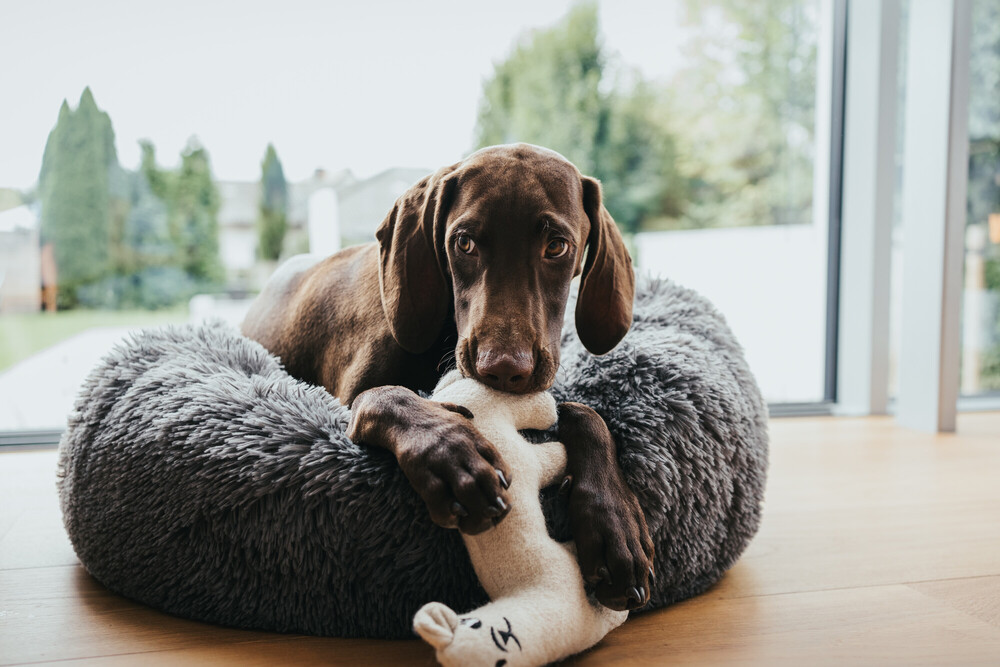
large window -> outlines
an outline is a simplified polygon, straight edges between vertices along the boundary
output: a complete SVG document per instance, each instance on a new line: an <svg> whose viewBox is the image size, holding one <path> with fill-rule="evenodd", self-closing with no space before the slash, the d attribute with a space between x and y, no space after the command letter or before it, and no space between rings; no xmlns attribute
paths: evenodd
<svg viewBox="0 0 1000 667"><path fill-rule="evenodd" d="M0 61L20 64L6 72L0 123L0 418L0 431L61 429L79 384L98 358L131 329L219 316L236 324L276 263L300 251L325 252L369 239L397 196L423 175L484 145L524 140L556 149L604 184L607 205L627 238L639 268L701 291L716 303L736 332L769 401L802 403L828 399L827 293L832 34L831 3L818 0L623 2L582 3L560 0L506 3L503 10L441 0L428 2L319 3L290 2L265 8L183 1L139 10L109 2L69 3L61 10L26 2L6 9Z"/></svg>

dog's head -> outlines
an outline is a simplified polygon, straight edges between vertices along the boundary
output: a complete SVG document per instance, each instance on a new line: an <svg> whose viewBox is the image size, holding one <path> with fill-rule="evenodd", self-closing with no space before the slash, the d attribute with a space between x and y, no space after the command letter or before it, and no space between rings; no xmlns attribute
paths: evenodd
<svg viewBox="0 0 1000 667"><path fill-rule="evenodd" d="M459 337L455 355L460 371L498 389L521 394L546 389L552 384L558 366L561 328L571 280L582 273L575 315L578 334L588 350L598 355L608 352L626 335L631 322L635 283L631 261L615 223L602 204L600 182L580 174L576 167L555 152L525 144L484 148L460 162L428 176L401 196L376 233L380 246L380 286L383 307L395 340L410 353L425 352L438 338L449 314L453 311Z"/></svg>

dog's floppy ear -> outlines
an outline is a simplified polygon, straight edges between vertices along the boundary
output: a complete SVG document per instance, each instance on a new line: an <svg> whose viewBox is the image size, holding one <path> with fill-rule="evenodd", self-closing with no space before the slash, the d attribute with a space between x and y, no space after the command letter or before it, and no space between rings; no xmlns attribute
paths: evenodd
<svg viewBox="0 0 1000 667"><path fill-rule="evenodd" d="M635 283L631 260L614 220L603 205L600 182L585 175L582 179L584 208L590 220L590 230L587 240L588 250L580 284L575 314L578 335L587 349L594 354L604 354L614 348L628 332L631 325Z"/></svg>
<svg viewBox="0 0 1000 667"><path fill-rule="evenodd" d="M444 263L439 248L443 248L444 225L455 182L448 178L458 165L452 165L424 178L399 197L392 210L377 229L376 236L380 246L380 261L379 282L382 305L393 337L402 348L411 353L420 353L429 349L439 335L449 311L450 290Z"/></svg>

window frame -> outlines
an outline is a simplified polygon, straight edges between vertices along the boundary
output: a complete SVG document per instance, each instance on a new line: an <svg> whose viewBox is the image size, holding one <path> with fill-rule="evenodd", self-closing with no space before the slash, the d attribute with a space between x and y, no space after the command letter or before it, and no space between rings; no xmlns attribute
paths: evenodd
<svg viewBox="0 0 1000 667"><path fill-rule="evenodd" d="M825 125L829 128L826 138L829 158L825 170L816 169L814 178L823 180L814 184L814 192L818 198L826 200L814 203L814 211L826 214L828 239L827 250L826 311L823 399L813 402L776 402L768 404L770 417L828 416L834 414L838 397L841 241L842 235L843 175L846 67L848 42L847 21L847 0L823 0L820 4L820 11L828 25L821 20L821 26L831 31L829 47L830 66L828 71L819 71L817 79L817 112L827 114L828 123L817 122L816 128L819 133ZM822 86L829 86L829 108L820 108ZM822 36L818 48L824 48ZM822 53L817 61L823 63Z"/></svg>

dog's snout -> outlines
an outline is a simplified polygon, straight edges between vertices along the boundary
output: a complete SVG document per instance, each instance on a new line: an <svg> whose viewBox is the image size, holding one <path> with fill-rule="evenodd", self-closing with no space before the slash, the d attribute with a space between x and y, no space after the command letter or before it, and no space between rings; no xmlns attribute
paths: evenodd
<svg viewBox="0 0 1000 667"><path fill-rule="evenodd" d="M480 350L476 359L476 369L481 381L492 387L503 391L516 392L525 391L529 385L529 380L534 370L534 360L532 354L526 351L516 351Z"/></svg>

